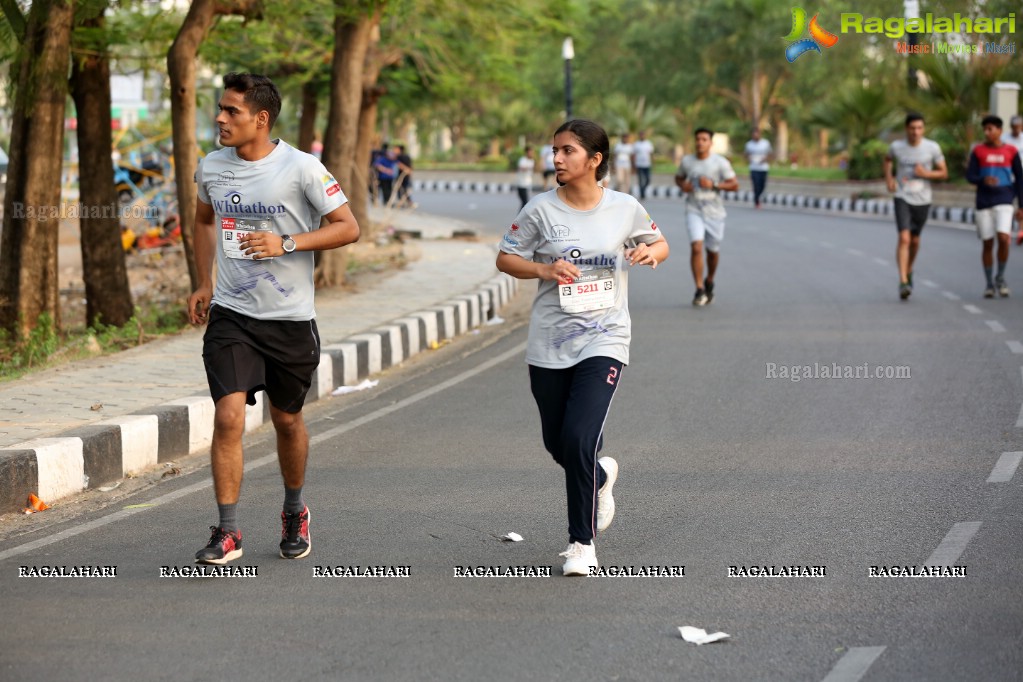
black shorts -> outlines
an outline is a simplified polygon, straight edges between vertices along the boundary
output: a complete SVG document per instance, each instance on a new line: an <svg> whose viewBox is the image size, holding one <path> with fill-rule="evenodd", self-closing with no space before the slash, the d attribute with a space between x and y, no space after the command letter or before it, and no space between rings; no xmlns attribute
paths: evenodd
<svg viewBox="0 0 1023 682"><path fill-rule="evenodd" d="M243 392L247 394L247 404L255 405L255 393L264 389L272 405L287 413L300 413L320 358L320 341L315 320L301 321L259 320L219 306L213 306L204 339L203 358L213 402L229 394Z"/></svg>
<svg viewBox="0 0 1023 682"><path fill-rule="evenodd" d="M909 229L912 235L919 235L924 227L930 212L930 205L912 205L900 198L894 198L894 209L897 229L899 232Z"/></svg>

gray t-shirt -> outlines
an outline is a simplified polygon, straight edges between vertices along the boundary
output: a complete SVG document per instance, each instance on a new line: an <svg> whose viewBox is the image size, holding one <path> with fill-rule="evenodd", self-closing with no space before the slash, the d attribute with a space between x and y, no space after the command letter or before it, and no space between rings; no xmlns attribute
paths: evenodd
<svg viewBox="0 0 1023 682"><path fill-rule="evenodd" d="M318 229L321 217L346 203L347 199L335 179L315 157L276 139L276 148L263 159L252 162L239 158L233 146L215 151L200 161L195 176L199 200L213 206L217 231L217 279L212 302L252 318L263 319L305 321L315 318L313 272L315 254L311 251L298 251L275 258L256 260L241 258L236 246L239 233L246 230L267 230L279 235L293 235Z"/></svg>
<svg viewBox="0 0 1023 682"><path fill-rule="evenodd" d="M945 160L938 143L923 137L917 145L911 147L905 139L896 140L891 143L888 155L895 165L894 171L897 184L897 189L894 196L903 200L912 205L929 205L932 201L931 180L915 177L915 166L919 163L927 170L934 170L937 164Z"/></svg>
<svg viewBox="0 0 1023 682"><path fill-rule="evenodd" d="M720 220L724 218L726 214L720 190L700 188L699 183L700 177L708 177L716 184L737 177L729 161L721 155L711 153L704 159L700 159L695 155L686 155L680 164L677 175L692 182L693 189L686 204L687 210L699 213L705 218Z"/></svg>
<svg viewBox="0 0 1023 682"><path fill-rule="evenodd" d="M606 189L599 204L589 211L577 210L564 203L554 190L537 195L521 210L499 244L500 250L539 263L552 263L560 259L571 261L584 273L581 282L592 276L603 287L614 288L613 304L608 307L584 312L566 312L562 306L562 285L555 281L540 281L533 305L525 361L534 366L556 369L569 368L590 357L607 356L628 364L631 335L631 322L628 307L628 265L624 257L625 249L641 242L650 244L661 239L657 227L645 209L630 195Z"/></svg>

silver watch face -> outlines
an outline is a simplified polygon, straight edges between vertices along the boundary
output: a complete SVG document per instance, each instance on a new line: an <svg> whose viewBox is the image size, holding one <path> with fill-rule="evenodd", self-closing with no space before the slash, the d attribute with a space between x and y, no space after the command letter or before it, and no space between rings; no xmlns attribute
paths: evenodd
<svg viewBox="0 0 1023 682"><path fill-rule="evenodd" d="M282 243L282 247L286 253L292 253L296 248L296 244L293 239L289 236L285 236Z"/></svg>

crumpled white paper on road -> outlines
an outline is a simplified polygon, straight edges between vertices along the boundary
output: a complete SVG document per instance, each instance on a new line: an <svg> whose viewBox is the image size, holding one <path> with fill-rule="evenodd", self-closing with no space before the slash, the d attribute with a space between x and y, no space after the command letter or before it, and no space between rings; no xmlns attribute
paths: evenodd
<svg viewBox="0 0 1023 682"><path fill-rule="evenodd" d="M337 396L369 389L376 387L380 382L377 380L364 379L362 382L355 386L340 386L331 393L332 396Z"/></svg>
<svg viewBox="0 0 1023 682"><path fill-rule="evenodd" d="M514 542L518 542L523 540L522 536L514 532L510 532L502 537L502 540Z"/></svg>
<svg viewBox="0 0 1023 682"><path fill-rule="evenodd" d="M730 638L729 634L722 632L717 632L709 635L704 629L688 626L679 626L679 631L683 640L700 645L714 642Z"/></svg>

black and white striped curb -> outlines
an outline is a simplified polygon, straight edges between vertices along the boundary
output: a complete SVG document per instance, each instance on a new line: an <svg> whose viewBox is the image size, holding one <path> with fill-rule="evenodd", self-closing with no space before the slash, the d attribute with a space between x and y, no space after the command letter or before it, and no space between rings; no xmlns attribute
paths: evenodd
<svg viewBox="0 0 1023 682"><path fill-rule="evenodd" d="M870 214L888 216L894 214L892 198L883 198L815 197L803 195L767 192L762 195L760 203L767 205L850 213ZM412 182L415 190L434 191L497 193L514 193L518 187L508 182L497 182L428 180ZM975 209L971 208L931 205L930 218L936 220L974 225ZM648 196L656 198L682 198L683 192L676 186L657 185L646 188ZM751 189L721 193L725 200L734 203L754 204L754 195ZM636 194L639 188L633 188Z"/></svg>
<svg viewBox="0 0 1023 682"><path fill-rule="evenodd" d="M31 492L47 503L84 490L120 480L126 476L210 447L215 407L209 394L178 399L128 415L65 431L53 438L38 438L0 450L0 513L22 510ZM320 364L314 375L307 402L329 396L338 385L353 385L447 339L454 338L493 319L518 291L519 281L501 273L467 294L456 296L429 309L411 313L379 327L352 336L340 342L322 346ZM255 405L246 407L246 433L269 421L269 405L260 391Z"/></svg>

